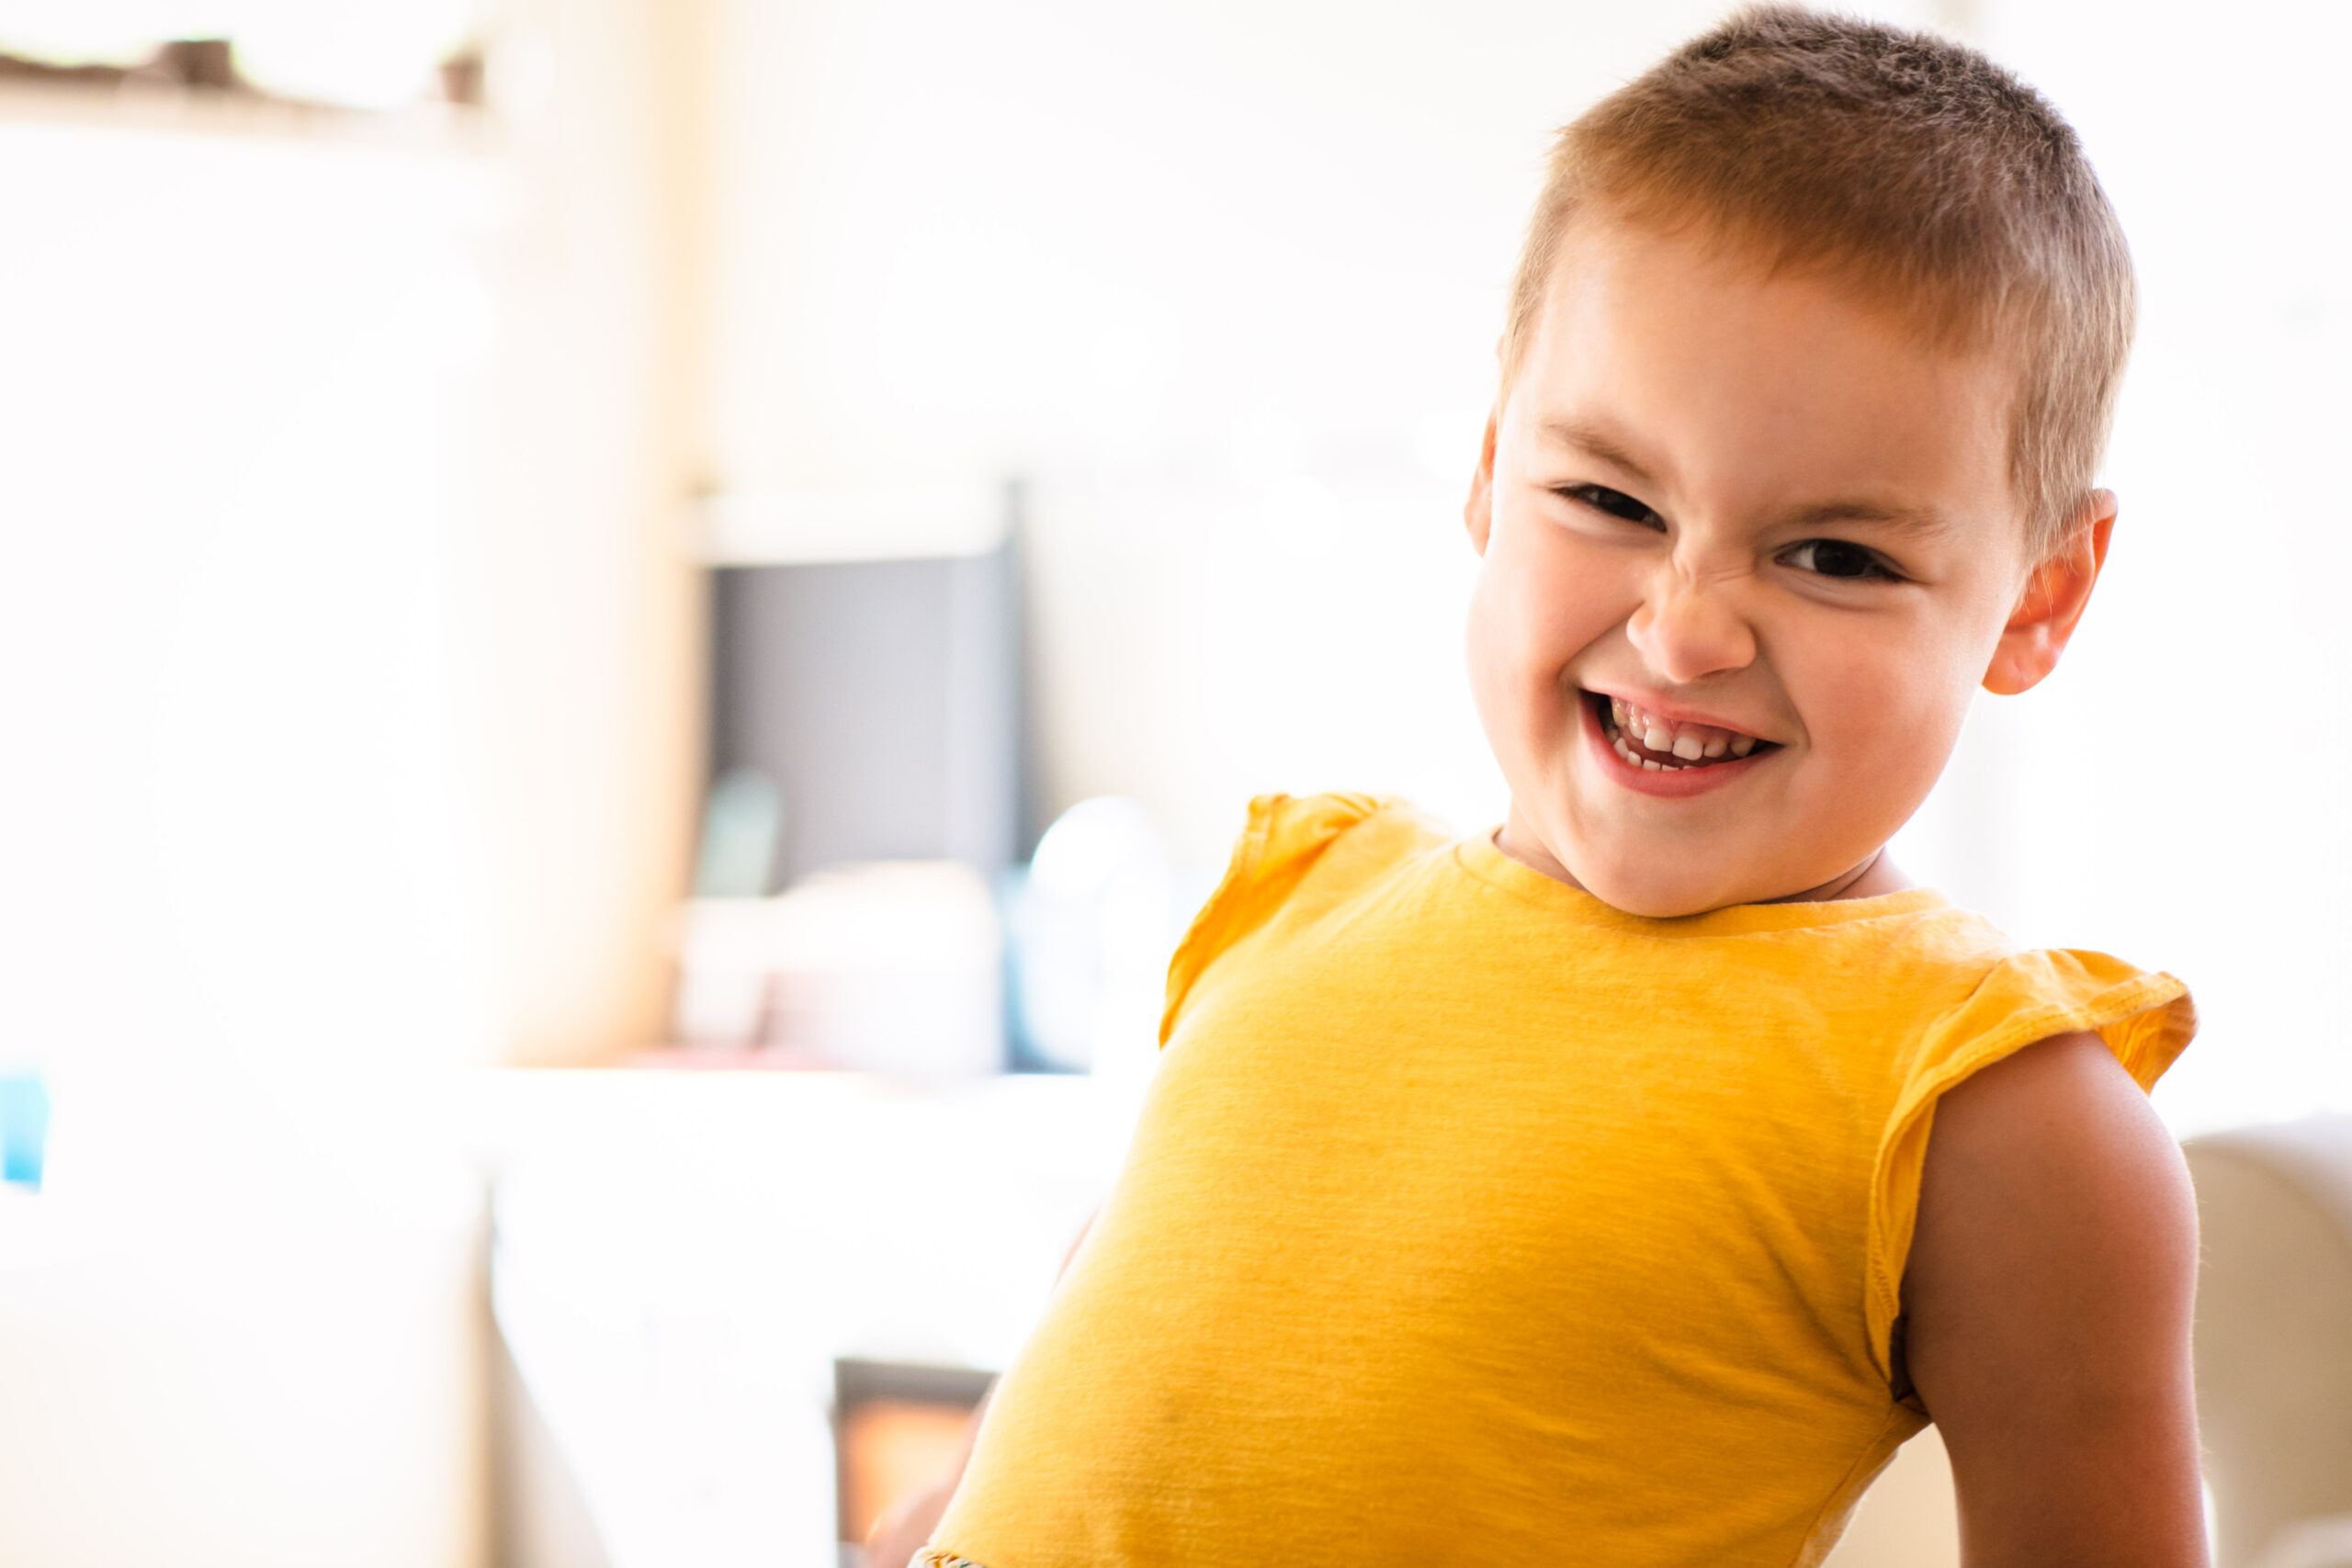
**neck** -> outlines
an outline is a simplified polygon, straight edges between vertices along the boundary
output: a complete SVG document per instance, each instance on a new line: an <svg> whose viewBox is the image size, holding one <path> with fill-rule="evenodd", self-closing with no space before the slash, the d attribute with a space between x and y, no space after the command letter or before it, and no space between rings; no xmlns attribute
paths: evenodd
<svg viewBox="0 0 2352 1568"><path fill-rule="evenodd" d="M1761 902L1771 903L1829 901L1875 897L1906 890L1912 884L1882 847L1859 864L1821 886Z"/></svg>
<svg viewBox="0 0 2352 1568"><path fill-rule="evenodd" d="M1821 884L1755 902L1769 904L1834 901L1871 897L1903 891L1914 886L1882 846L1857 864ZM1502 854L1544 874L1586 893L1591 892L1526 826L1514 807L1505 825L1495 834L1494 844Z"/></svg>

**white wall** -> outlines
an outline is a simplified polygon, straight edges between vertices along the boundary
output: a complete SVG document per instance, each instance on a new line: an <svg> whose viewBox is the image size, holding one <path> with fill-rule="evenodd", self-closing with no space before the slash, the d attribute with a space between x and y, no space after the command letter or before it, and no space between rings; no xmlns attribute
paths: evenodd
<svg viewBox="0 0 2352 1568"><path fill-rule="evenodd" d="M0 385L11 470L0 601L0 1058L46 1064L57 1104L47 1190L0 1207L0 1559L83 1568L146 1562L466 1565L477 1560L483 1505L474 1363L476 1209L444 1190L455 1156L419 1133L455 1071L496 1051L498 1017L461 604L469 525L463 422L474 415L494 323L459 240L494 202L492 170L435 143L306 141L226 115L141 127L85 102L14 98L0 129L0 182L17 226L0 260L0 290L18 305Z"/></svg>
<svg viewBox="0 0 2352 1568"><path fill-rule="evenodd" d="M682 889L699 774L698 587L676 536L695 417L675 165L691 139L672 43L689 7L628 0L510 7L513 113L495 128L308 119L259 107L12 90L0 95L0 187L11 217L0 291L14 306L0 388L9 479L0 525L0 1064L44 1063L57 1108L46 1190L0 1209L0 1559L84 1568L154 1562L470 1568L488 1548L478 1351L481 1194L451 1125L464 1071L496 1060L589 1059L657 1039L666 1014L665 924Z"/></svg>
<svg viewBox="0 0 2352 1568"><path fill-rule="evenodd" d="M488 173L471 159L409 145L311 142L204 119L179 134L17 98L0 128L0 180L17 221L0 275L19 322L0 368L0 419L9 433L8 569L0 576L0 1051L119 1083L391 1057L446 1068L486 1055L494 1025L481 942L485 899L455 620L464 461L459 434L488 350L488 305L456 242L491 198Z"/></svg>
<svg viewBox="0 0 2352 1568"><path fill-rule="evenodd" d="M12 469L0 590L0 734L18 761L0 778L0 1032L54 1059L222 1048L267 1059L369 1058L458 1065L606 1054L656 1038L666 1010L665 919L683 885L699 781L699 586L677 543L695 408L684 356L692 292L678 288L680 85L660 70L679 16L616 1L511 14L515 110L492 128L303 120L294 115L19 90L0 101L0 181L16 220L0 279L21 316L0 375Z"/></svg>

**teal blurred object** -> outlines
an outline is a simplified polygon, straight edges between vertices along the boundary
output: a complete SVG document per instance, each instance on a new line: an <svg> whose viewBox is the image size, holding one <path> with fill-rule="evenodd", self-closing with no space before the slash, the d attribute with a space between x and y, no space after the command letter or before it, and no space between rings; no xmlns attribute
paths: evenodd
<svg viewBox="0 0 2352 1568"><path fill-rule="evenodd" d="M44 1079L40 1075L19 1073L0 1077L0 1180L38 1191L41 1182L51 1104Z"/></svg>
<svg viewBox="0 0 2352 1568"><path fill-rule="evenodd" d="M755 767L741 766L725 771L712 784L706 806L694 894L700 898L762 897L770 894L783 827L784 801L774 779Z"/></svg>

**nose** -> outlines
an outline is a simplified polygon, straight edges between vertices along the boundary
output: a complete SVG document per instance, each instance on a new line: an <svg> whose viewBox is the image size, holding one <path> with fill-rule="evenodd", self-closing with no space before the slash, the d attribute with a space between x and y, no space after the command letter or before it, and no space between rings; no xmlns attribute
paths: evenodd
<svg viewBox="0 0 2352 1568"><path fill-rule="evenodd" d="M1745 668L1755 660L1758 651L1753 629L1738 608L1732 584L1702 579L1677 562L1662 563L1626 625L1629 639L1658 677L1682 684Z"/></svg>

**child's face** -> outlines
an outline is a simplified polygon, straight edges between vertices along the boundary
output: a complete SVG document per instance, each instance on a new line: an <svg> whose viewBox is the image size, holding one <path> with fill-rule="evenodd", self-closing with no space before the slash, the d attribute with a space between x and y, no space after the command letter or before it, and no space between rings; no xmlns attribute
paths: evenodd
<svg viewBox="0 0 2352 1568"><path fill-rule="evenodd" d="M1490 432L1467 516L1483 559L1472 610L1468 660L1481 720L1513 795L1504 849L1629 912L1663 917L1781 897L1877 890L1854 877L1922 801L1945 762L1978 683L2021 691L2053 663L2097 571L2097 555L2075 551L2074 576L2029 570L2023 525L2008 478L2012 360L1929 351L1902 321L1824 276L1780 275L1693 242L1589 220L1568 234L1544 318Z"/></svg>

